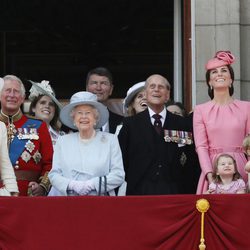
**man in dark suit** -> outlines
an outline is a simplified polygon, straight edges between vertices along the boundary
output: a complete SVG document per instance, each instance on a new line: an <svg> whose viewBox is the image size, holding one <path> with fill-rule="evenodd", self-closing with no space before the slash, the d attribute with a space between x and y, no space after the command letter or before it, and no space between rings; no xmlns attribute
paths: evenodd
<svg viewBox="0 0 250 250"><path fill-rule="evenodd" d="M88 91L92 93L97 95L98 101L107 106L107 102L109 98L112 94L114 86L113 84L113 80L111 72L106 68L102 67L97 67L97 68L90 70L87 75L86 84L86 91ZM102 128L103 131L109 132L111 133L115 133L117 125L121 124L123 117L109 110L109 121Z"/></svg>
<svg viewBox="0 0 250 250"><path fill-rule="evenodd" d="M126 174L127 188L126 195L150 195L175 194L184 193L183 184L184 179L183 172L187 159L184 149L186 145L185 142L190 143L189 133L185 133L186 123L184 118L166 111L165 104L170 96L170 85L166 78L156 74L149 77L146 81L145 87L148 109L134 116L123 119L123 125L118 136L123 156L124 165ZM161 123L162 125L162 130L158 131L155 127ZM161 116L159 121L153 117L155 113ZM186 139L181 135L185 134Z"/></svg>

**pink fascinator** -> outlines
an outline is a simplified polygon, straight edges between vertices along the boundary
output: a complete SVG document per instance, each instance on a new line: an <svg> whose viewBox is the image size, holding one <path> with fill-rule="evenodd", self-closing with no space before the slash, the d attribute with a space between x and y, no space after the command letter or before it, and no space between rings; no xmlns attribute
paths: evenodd
<svg viewBox="0 0 250 250"><path fill-rule="evenodd" d="M215 57L211 59L207 62L206 67L205 65L206 70L210 70L216 68L234 63L235 59L235 56L229 51L218 51L215 56Z"/></svg>

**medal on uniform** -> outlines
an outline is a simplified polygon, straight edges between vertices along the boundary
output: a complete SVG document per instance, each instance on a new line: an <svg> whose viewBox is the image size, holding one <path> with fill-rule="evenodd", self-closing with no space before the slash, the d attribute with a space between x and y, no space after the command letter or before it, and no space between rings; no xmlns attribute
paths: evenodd
<svg viewBox="0 0 250 250"><path fill-rule="evenodd" d="M29 140L28 140L25 145L26 151L27 149L30 153L34 150L35 146L34 143Z"/></svg>
<svg viewBox="0 0 250 250"><path fill-rule="evenodd" d="M191 145L193 142L192 137L192 133L190 132L185 131L171 130L164 130L164 138L166 142L172 142L176 143L180 145Z"/></svg>
<svg viewBox="0 0 250 250"><path fill-rule="evenodd" d="M39 138L37 131L37 129L35 128L30 128L30 138L34 140L38 140Z"/></svg>
<svg viewBox="0 0 250 250"><path fill-rule="evenodd" d="M23 150L23 153L21 155L22 160L26 162L27 163L31 158L31 157L30 153L25 150L24 152Z"/></svg>
<svg viewBox="0 0 250 250"><path fill-rule="evenodd" d="M171 142L171 139L169 135L169 130L164 130L164 138L165 142Z"/></svg>
<svg viewBox="0 0 250 250"><path fill-rule="evenodd" d="M18 128L18 133L17 137L19 140L23 139L23 129L22 128Z"/></svg>
<svg viewBox="0 0 250 250"><path fill-rule="evenodd" d="M42 157L39 151L37 150L33 156L32 156L36 164L38 164L42 158Z"/></svg>

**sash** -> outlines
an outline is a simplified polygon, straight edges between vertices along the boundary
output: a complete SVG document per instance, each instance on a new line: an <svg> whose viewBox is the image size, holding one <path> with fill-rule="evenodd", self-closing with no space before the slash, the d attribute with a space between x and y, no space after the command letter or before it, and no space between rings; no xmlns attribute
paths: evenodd
<svg viewBox="0 0 250 250"><path fill-rule="evenodd" d="M17 160L20 156L23 151L24 151L25 145L28 140L29 139L18 139L17 135L16 134L13 140L10 145L9 152L10 159L13 166L15 165ZM23 124L22 128L28 127L31 128L35 128L38 130L42 123L42 121L34 119L29 119Z"/></svg>

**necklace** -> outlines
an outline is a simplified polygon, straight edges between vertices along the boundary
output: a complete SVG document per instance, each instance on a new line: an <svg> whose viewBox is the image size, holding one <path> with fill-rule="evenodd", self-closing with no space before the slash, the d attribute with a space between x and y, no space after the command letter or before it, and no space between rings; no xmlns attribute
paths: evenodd
<svg viewBox="0 0 250 250"><path fill-rule="evenodd" d="M96 131L94 130L90 138L85 139L81 138L80 133L79 135L80 141L84 143L86 143L90 141L95 137Z"/></svg>

